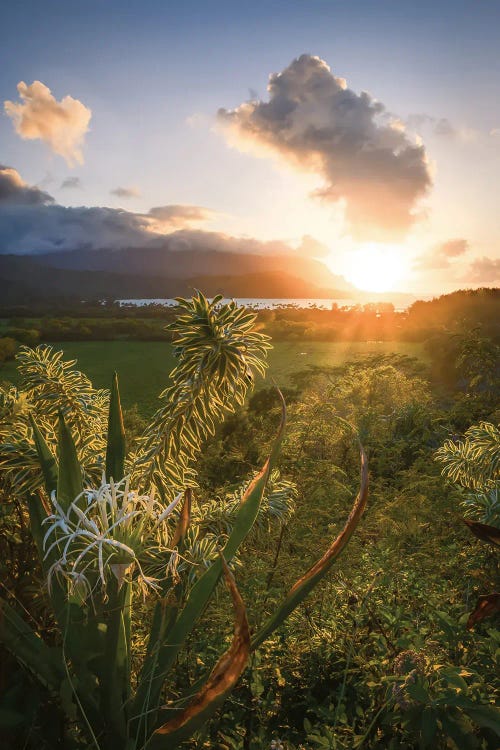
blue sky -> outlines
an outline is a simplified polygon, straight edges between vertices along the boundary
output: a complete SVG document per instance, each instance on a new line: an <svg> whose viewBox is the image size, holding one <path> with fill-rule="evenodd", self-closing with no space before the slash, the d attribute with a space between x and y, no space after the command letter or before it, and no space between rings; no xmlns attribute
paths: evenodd
<svg viewBox="0 0 500 750"><path fill-rule="evenodd" d="M0 116L0 162L15 168L27 183L41 186L63 205L114 206L140 213L165 204L189 204L208 207L219 213L207 229L297 243L304 234L313 235L332 250L329 266L346 273L357 245L339 217L336 205L323 205L308 196L321 180L312 173L233 147L215 125L218 108L234 109L250 98L267 99L266 86L270 73L282 71L303 52L319 57L358 94L365 90L385 105L387 111L407 123L409 116L421 117L415 127L422 137L433 175L433 186L419 205L426 213L400 242L410 264L453 238L468 241L467 255L428 274L412 272L406 284L418 288L462 286L471 262L484 257L495 260L500 255L500 226L496 205L500 136L492 133L500 129L500 2L490 0L435 2L304 0L300 2L114 2L21 2L0 10L0 40L3 63L0 67L0 100L18 101L16 84L38 80L50 88L57 100L69 94L93 111L84 147L84 163L71 168L39 140L21 140L8 116ZM109 192L120 185L141 193L125 201ZM82 187L72 190L59 187L69 177L78 177ZM448 135L436 132L436 122L445 120L451 126Z"/></svg>

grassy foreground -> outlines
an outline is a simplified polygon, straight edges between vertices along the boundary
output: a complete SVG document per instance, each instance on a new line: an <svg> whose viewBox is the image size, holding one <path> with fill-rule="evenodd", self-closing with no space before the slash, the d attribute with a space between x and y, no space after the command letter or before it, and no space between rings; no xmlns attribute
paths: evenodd
<svg viewBox="0 0 500 750"><path fill-rule="evenodd" d="M162 342L110 341L84 342L59 342L53 345L56 350L64 349L65 359L76 359L78 368L89 376L94 386L98 388L107 388L114 369L119 373L123 405L126 409L136 403L144 416L150 416L156 407L156 398L167 384L168 375L176 363L170 344ZM425 359L423 344L392 341L378 342L274 342L269 357L268 381L274 380L282 387L289 385L291 375L312 366L337 366L347 361L376 354L395 353ZM7 380L16 383L18 378L15 361L10 361L0 367L0 380Z"/></svg>

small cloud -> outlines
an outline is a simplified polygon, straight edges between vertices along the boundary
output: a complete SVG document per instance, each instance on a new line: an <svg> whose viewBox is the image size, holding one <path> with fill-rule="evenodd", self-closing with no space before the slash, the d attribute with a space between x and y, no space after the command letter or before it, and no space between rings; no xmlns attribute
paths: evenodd
<svg viewBox="0 0 500 750"><path fill-rule="evenodd" d="M470 249L469 242L465 239L453 239L442 243L438 246L437 250L438 254L440 254L448 258L452 258L457 257L466 253Z"/></svg>
<svg viewBox="0 0 500 750"><path fill-rule="evenodd" d="M36 187L26 184L17 171L13 168L6 166L0 164L0 205L34 206L46 205L54 202L52 196Z"/></svg>
<svg viewBox="0 0 500 750"><path fill-rule="evenodd" d="M110 194L120 198L128 199L140 197L141 195L140 190L134 187L117 187L117 188L110 190Z"/></svg>
<svg viewBox="0 0 500 750"><path fill-rule="evenodd" d="M178 228L192 223L208 221L214 217L215 213L209 209L203 207L192 205L187 205L169 204L171 205L160 206L151 208L147 215L155 220L160 224Z"/></svg>
<svg viewBox="0 0 500 750"><path fill-rule="evenodd" d="M417 258L415 265L415 269L424 270L445 269L450 268L451 261L467 253L470 249L469 242L465 239L462 238L458 239L453 239L443 242L436 246L429 252Z"/></svg>
<svg viewBox="0 0 500 750"><path fill-rule="evenodd" d="M454 137L457 135L457 131L447 118L441 118L436 120L433 128L435 134L446 137Z"/></svg>
<svg viewBox="0 0 500 750"><path fill-rule="evenodd" d="M500 279L500 259L494 259L483 256L482 258L478 258L473 261L465 278L466 280L473 283L495 282Z"/></svg>
<svg viewBox="0 0 500 750"><path fill-rule="evenodd" d="M490 130L489 135L493 137L500 137L500 128L494 128Z"/></svg>
<svg viewBox="0 0 500 750"><path fill-rule="evenodd" d="M33 140L39 139L45 143L57 154L62 156L71 167L75 163L83 163L82 148L92 114L90 109L78 100L66 95L58 102L52 94L50 89L40 81L35 81L29 86L22 80L17 87L21 102L4 101L4 108L7 115L12 119L16 132L22 139Z"/></svg>
<svg viewBox="0 0 500 750"><path fill-rule="evenodd" d="M76 177L68 177L61 183L60 188L63 189L82 189L82 184L80 178Z"/></svg>
<svg viewBox="0 0 500 750"><path fill-rule="evenodd" d="M424 113L417 114L410 114L406 120L406 124L410 129L419 131L426 127L430 129L434 134L445 137L455 137L457 134L457 130L447 118L437 118Z"/></svg>
<svg viewBox="0 0 500 750"><path fill-rule="evenodd" d="M207 116L207 115L199 112L197 113L195 112L185 118L185 123L191 128L195 130L197 129L206 128L211 124L211 120Z"/></svg>
<svg viewBox="0 0 500 750"><path fill-rule="evenodd" d="M414 131L420 131L426 127L435 135L464 143L470 143L478 138L479 132L466 126L455 126L447 117L435 117L425 114L412 114L407 117L406 123L409 128Z"/></svg>
<svg viewBox="0 0 500 750"><path fill-rule="evenodd" d="M217 117L229 142L241 150L250 150L263 157L276 156L298 169L315 174L324 179L324 186L313 194L327 201L344 201L346 218L357 238L392 239L403 236L416 219L415 206L431 186L431 174L424 146L409 136L401 122L390 116L384 105L365 92L357 93L348 87L345 79L334 75L325 61L309 54L303 54L283 70L270 76L268 90L270 99L246 101L233 110L219 109Z"/></svg>

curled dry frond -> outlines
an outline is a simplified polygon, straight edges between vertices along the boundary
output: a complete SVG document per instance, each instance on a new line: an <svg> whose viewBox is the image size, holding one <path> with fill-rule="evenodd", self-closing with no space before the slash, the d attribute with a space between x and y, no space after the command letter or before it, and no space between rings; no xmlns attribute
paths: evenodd
<svg viewBox="0 0 500 750"><path fill-rule="evenodd" d="M222 554L221 559L226 584L231 596L235 614L234 633L230 647L220 658L213 669L205 684L188 705L172 719L161 726L155 731L155 735L165 735L167 740L167 747L177 747L177 743L191 736L196 729L200 728L221 704L233 688L244 670L250 653L250 631L244 604L233 577Z"/></svg>
<svg viewBox="0 0 500 750"><path fill-rule="evenodd" d="M482 541L485 541L496 547L500 547L500 529L490 525L478 522L471 521L464 518L464 522L471 532L473 534Z"/></svg>
<svg viewBox="0 0 500 750"><path fill-rule="evenodd" d="M485 619L493 616L500 612L500 593L496 592L486 595L482 595L479 597L474 610L469 617L466 625L467 629L471 629L478 623Z"/></svg>

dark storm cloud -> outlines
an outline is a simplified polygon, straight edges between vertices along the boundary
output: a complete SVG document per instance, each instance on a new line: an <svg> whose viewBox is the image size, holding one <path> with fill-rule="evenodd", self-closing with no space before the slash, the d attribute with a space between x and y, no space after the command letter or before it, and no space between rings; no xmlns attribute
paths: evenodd
<svg viewBox="0 0 500 750"><path fill-rule="evenodd" d="M290 254L295 251L284 242L260 242L251 238L236 238L216 232L210 232L188 228L194 223L209 219L214 214L209 209L191 205L170 205L154 207L149 213L138 213L107 207L68 207L56 204L50 195L25 183L16 170L8 167L0 167L0 253L31 254L66 251L135 248L140 252L141 248L156 246L172 251L194 250L199 251L210 250L240 253L265 254Z"/></svg>
<svg viewBox="0 0 500 750"><path fill-rule="evenodd" d="M249 147L268 155L278 155L300 169L320 175L326 182L316 195L330 201L345 200L347 218L355 235L370 238L393 238L403 235L415 220L415 206L431 186L431 177L424 147L421 143L410 139L401 122L391 120L383 105L365 92L358 94L348 88L345 80L334 76L325 61L304 53L280 73L271 75L268 87L269 101L248 101L232 110L219 109L218 121L224 128L229 139L241 148Z"/></svg>
<svg viewBox="0 0 500 750"><path fill-rule="evenodd" d="M143 217L120 210L103 207L67 207L55 204L41 205L18 205L1 203L0 208L0 253L31 254L61 251L76 251L80 249L117 248L148 244L154 236L147 229L146 223Z"/></svg>
<svg viewBox="0 0 500 750"><path fill-rule="evenodd" d="M211 212L198 206L169 206L157 207L148 214L135 213L108 207L68 207L57 204L49 194L25 183L17 171L11 167L0 166L0 253L16 253L25 254L84 249L117 248L148 245L164 238L166 229L181 228L206 219ZM71 187L78 187L75 182L71 180Z"/></svg>

